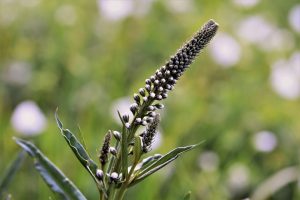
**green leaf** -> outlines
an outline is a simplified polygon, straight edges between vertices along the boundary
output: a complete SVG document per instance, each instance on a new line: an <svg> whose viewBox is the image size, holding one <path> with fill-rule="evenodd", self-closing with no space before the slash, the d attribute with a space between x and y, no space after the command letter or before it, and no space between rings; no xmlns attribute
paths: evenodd
<svg viewBox="0 0 300 200"><path fill-rule="evenodd" d="M144 169L139 172L136 177L130 184L130 186L134 185L157 171L176 159L182 154L185 152L189 151L200 145L201 143L197 144L184 147L178 147L160 158Z"/></svg>
<svg viewBox="0 0 300 200"><path fill-rule="evenodd" d="M160 154L154 154L156 155L150 156L148 157L143 159L142 162L141 162L138 164L139 168L134 172L137 173L141 171L142 171L155 162L160 158L163 156Z"/></svg>
<svg viewBox="0 0 300 200"><path fill-rule="evenodd" d="M142 144L140 136L135 136L133 154L134 158L133 165L136 165L139 161L141 157L142 153Z"/></svg>
<svg viewBox="0 0 300 200"><path fill-rule="evenodd" d="M24 161L25 160L26 152L22 150L23 151L20 151L18 155L7 170L4 175L2 180L0 182L0 199L2 199L4 195L3 195L5 191L9 186L9 185L17 172L20 168Z"/></svg>
<svg viewBox="0 0 300 200"><path fill-rule="evenodd" d="M190 191L184 196L183 200L190 200L191 198L191 191Z"/></svg>
<svg viewBox="0 0 300 200"><path fill-rule="evenodd" d="M96 177L96 172L98 167L96 163L90 158L87 152L83 146L77 139L72 132L67 129L64 129L63 126L62 122L60 121L56 111L55 116L55 118L58 126L60 129L63 136L67 142L69 146L72 150L75 155L82 165L83 165L93 178L95 182L96 182L98 187L102 187L99 185L101 185ZM102 189L104 188L99 188Z"/></svg>
<svg viewBox="0 0 300 200"><path fill-rule="evenodd" d="M121 145L121 157L122 171L123 177L126 178L128 173L128 149L127 136L128 130L125 126L125 124L123 120L119 111L118 112L119 117L122 122L123 126L122 130Z"/></svg>
<svg viewBox="0 0 300 200"><path fill-rule="evenodd" d="M19 145L34 159L35 167L50 188L56 195L59 199L70 200L86 200L85 196L81 193L79 189L56 167L35 145L31 143L21 139L14 138L17 144Z"/></svg>

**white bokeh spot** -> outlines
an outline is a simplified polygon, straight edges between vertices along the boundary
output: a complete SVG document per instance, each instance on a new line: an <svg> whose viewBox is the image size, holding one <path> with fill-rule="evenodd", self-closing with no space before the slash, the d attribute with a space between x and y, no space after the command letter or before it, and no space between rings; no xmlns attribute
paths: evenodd
<svg viewBox="0 0 300 200"><path fill-rule="evenodd" d="M261 0L233 0L233 3L238 6L242 7L249 8L256 6L260 1Z"/></svg>
<svg viewBox="0 0 300 200"><path fill-rule="evenodd" d="M131 98L129 97L123 97L114 101L111 108L111 114L113 118L117 123L122 124L118 115L118 111L119 111L121 115L125 115L125 114L129 115L130 119L134 118L129 108L132 103Z"/></svg>
<svg viewBox="0 0 300 200"><path fill-rule="evenodd" d="M290 26L297 32L300 33L300 4L299 4L295 6L290 10L288 18Z"/></svg>
<svg viewBox="0 0 300 200"><path fill-rule="evenodd" d="M43 113L35 102L31 101L24 101L19 104L16 107L12 115L11 120L12 127L18 132L21 134L29 136L35 135L39 134L43 132L46 126L47 122L45 117Z"/></svg>
<svg viewBox="0 0 300 200"><path fill-rule="evenodd" d="M100 13L105 19L113 21L117 21L127 17L134 11L134 4L133 0L98 0L98 8L99 6Z"/></svg>
<svg viewBox="0 0 300 200"><path fill-rule="evenodd" d="M277 144L277 139L274 133L273 133L269 131L260 131L255 134L253 138L253 143L254 147L257 151L264 152L270 152L274 150L276 148Z"/></svg>
<svg viewBox="0 0 300 200"><path fill-rule="evenodd" d="M210 46L210 53L215 62L221 66L225 68L233 67L235 65L240 61L241 57L241 48L239 44L234 38L227 34L223 33L218 33L214 39L213 40Z"/></svg>
<svg viewBox="0 0 300 200"><path fill-rule="evenodd" d="M273 90L282 97L286 99L291 100L297 99L300 95L300 53L298 52L297 52L293 54L289 60L279 60L275 62L272 66L271 77L270 79Z"/></svg>
<svg viewBox="0 0 300 200"><path fill-rule="evenodd" d="M229 168L228 181L229 186L231 190L240 190L248 186L249 184L249 170L245 165L240 163L236 163Z"/></svg>
<svg viewBox="0 0 300 200"><path fill-rule="evenodd" d="M219 163L219 157L215 152L211 151L204 151L206 152L202 152L198 158L198 166L204 171L210 172L213 171L217 170Z"/></svg>

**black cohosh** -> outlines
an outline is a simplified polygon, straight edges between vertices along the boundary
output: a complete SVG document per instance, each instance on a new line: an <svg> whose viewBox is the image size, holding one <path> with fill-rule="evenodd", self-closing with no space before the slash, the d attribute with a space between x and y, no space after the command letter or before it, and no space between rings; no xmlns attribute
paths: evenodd
<svg viewBox="0 0 300 200"><path fill-rule="evenodd" d="M145 86L139 89L138 94L136 92L133 96L134 102L130 107L130 109L134 116L135 116L130 124L141 125L145 125L152 121L150 120L143 120L143 117L147 116L152 117L155 115L155 110L164 108L162 104L157 104L153 105L154 101L159 101L168 98L168 92L173 89L179 79L201 51L209 42L213 38L216 33L218 26L213 20L209 20L191 39L178 50L176 54L171 57L166 63L166 64L161 67L149 78L145 80ZM127 125L128 128L132 128L132 125Z"/></svg>

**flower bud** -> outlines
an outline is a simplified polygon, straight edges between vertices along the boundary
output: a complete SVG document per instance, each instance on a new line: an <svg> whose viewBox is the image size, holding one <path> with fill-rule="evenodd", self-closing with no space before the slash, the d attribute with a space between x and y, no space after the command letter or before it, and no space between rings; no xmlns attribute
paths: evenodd
<svg viewBox="0 0 300 200"><path fill-rule="evenodd" d="M152 123L153 122L153 118L152 117L148 117L146 120L147 123Z"/></svg>
<svg viewBox="0 0 300 200"><path fill-rule="evenodd" d="M140 88L139 91L140 95L144 97L145 95L145 90L142 88Z"/></svg>
<svg viewBox="0 0 300 200"><path fill-rule="evenodd" d="M143 120L141 125L144 126L148 125L147 124L147 121Z"/></svg>
<svg viewBox="0 0 300 200"><path fill-rule="evenodd" d="M155 104L154 107L157 107L155 108L160 109L164 108L164 105L162 104Z"/></svg>
<svg viewBox="0 0 300 200"><path fill-rule="evenodd" d="M145 82L146 84L151 85L151 80L150 79L146 79Z"/></svg>
<svg viewBox="0 0 300 200"><path fill-rule="evenodd" d="M117 155L117 151L114 147L110 147L109 150L110 153L115 156Z"/></svg>
<svg viewBox="0 0 300 200"><path fill-rule="evenodd" d="M133 103L130 107L130 109L133 114L133 115L137 112L138 108L138 105L135 103Z"/></svg>
<svg viewBox="0 0 300 200"><path fill-rule="evenodd" d="M129 122L129 115L123 115L122 118L125 123L128 122Z"/></svg>
<svg viewBox="0 0 300 200"><path fill-rule="evenodd" d="M146 97L143 97L143 101L146 102L148 101L148 97L144 96Z"/></svg>
<svg viewBox="0 0 300 200"><path fill-rule="evenodd" d="M102 170L98 169L96 171L96 178L100 181L104 180L103 179L103 175L104 175Z"/></svg>
<svg viewBox="0 0 300 200"><path fill-rule="evenodd" d="M153 99L154 97L155 99L155 93L151 92L149 96Z"/></svg>
<svg viewBox="0 0 300 200"><path fill-rule="evenodd" d="M155 109L155 107L154 106L150 106L146 109L148 109L148 111L154 111Z"/></svg>
<svg viewBox="0 0 300 200"><path fill-rule="evenodd" d="M150 78L151 82L154 82L156 78L154 77L156 76L151 76Z"/></svg>
<svg viewBox="0 0 300 200"><path fill-rule="evenodd" d="M133 97L135 101L139 106L140 104L140 100L141 100L139 95L135 93Z"/></svg>
<svg viewBox="0 0 300 200"><path fill-rule="evenodd" d="M156 116L156 113L154 112L149 112L147 115L150 117L152 117Z"/></svg>
<svg viewBox="0 0 300 200"><path fill-rule="evenodd" d="M113 131L113 135L117 141L120 141L121 139L121 133L117 131Z"/></svg>
<svg viewBox="0 0 300 200"><path fill-rule="evenodd" d="M125 126L128 130L130 127L130 123L125 123Z"/></svg>
<svg viewBox="0 0 300 200"><path fill-rule="evenodd" d="M112 172L110 175L110 179L115 182L118 181L118 177L119 177L117 173L116 172Z"/></svg>
<svg viewBox="0 0 300 200"><path fill-rule="evenodd" d="M162 95L157 95L156 98L158 100L162 100Z"/></svg>

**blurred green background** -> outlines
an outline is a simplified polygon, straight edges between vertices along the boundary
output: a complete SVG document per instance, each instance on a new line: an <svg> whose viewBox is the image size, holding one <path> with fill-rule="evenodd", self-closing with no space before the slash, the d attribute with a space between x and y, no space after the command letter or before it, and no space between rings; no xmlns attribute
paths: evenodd
<svg viewBox="0 0 300 200"><path fill-rule="evenodd" d="M89 176L76 159L60 134L54 119L55 108L59 107L60 117L66 127L77 133L81 130L90 153L95 159L103 137L108 129L119 130L120 126L114 117L117 108L122 109L128 105L128 98L144 84L144 79L150 76L159 67L196 31L209 19L213 19L219 23L220 29L215 39L180 80L165 102L159 137L154 145L152 153L165 153L176 146L193 144L205 140L202 146L180 158L166 169L133 188L127 194L126 199L182 199L185 193L191 189L193 199L244 199L259 189L268 178L291 166L298 168L300 148L300 122L299 118L300 102L300 5L298 0L281 1L255 0L206 1L196 0L106 0L90 1L0 0L0 178L21 149L12 141L13 136L30 139L76 184L89 199L98 199L97 190ZM15 199L50 199L53 195L34 168L31 158L27 158L7 191ZM293 174L286 185L282 176L272 183L282 185L269 199L300 199L299 174Z"/></svg>

